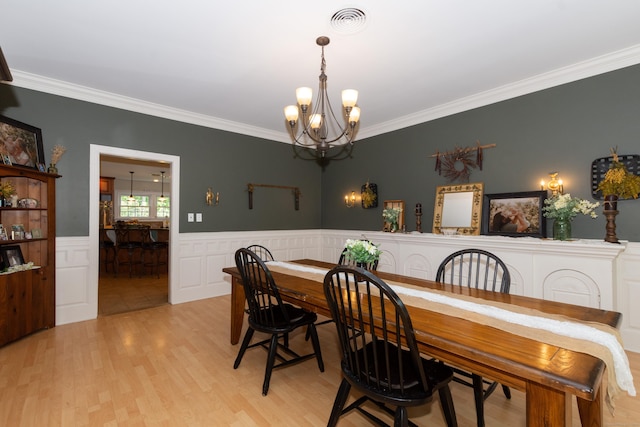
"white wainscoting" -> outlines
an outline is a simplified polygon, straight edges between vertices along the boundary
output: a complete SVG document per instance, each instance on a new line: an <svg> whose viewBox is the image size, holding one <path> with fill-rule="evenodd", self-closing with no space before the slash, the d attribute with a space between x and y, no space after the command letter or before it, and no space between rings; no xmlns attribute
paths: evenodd
<svg viewBox="0 0 640 427"><path fill-rule="evenodd" d="M345 230L284 230L280 231L259 231L179 234L179 241L172 243L176 258L170 281L169 300L174 304L223 295L230 292L230 277L221 271L223 267L234 265L234 253L237 248L255 244L262 244L271 250L276 259L285 260L308 258L332 262L338 259L346 238L369 238L383 250L378 270L428 279L433 279L440 261L449 254L460 249L475 247L495 253L507 264L512 277L511 292L515 294L623 312L621 330L627 350L640 351L640 314L633 310L633 301L640 301L640 243L611 244L597 240L582 240L567 242L529 238L515 238L486 236L450 237L425 233L392 233ZM95 318L97 314L97 266L91 266L89 261L90 243L86 237L60 238L56 239L57 268L56 323L63 324Z"/></svg>

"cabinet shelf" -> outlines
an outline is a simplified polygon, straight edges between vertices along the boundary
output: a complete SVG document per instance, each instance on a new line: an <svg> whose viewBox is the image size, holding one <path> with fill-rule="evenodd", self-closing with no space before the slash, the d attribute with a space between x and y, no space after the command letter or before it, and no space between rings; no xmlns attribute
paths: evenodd
<svg viewBox="0 0 640 427"><path fill-rule="evenodd" d="M4 207L0 207L0 212L5 211L12 211L16 212L23 211L46 211L49 209L45 207L29 208L20 208Z"/></svg>
<svg viewBox="0 0 640 427"><path fill-rule="evenodd" d="M0 182L11 181L19 199L31 199L37 201L37 207L0 207L0 223L7 233L7 237L11 237L12 228L19 225L28 233L36 233L39 237L28 239L16 239L0 240L0 248L11 245L18 246L25 262L33 262L35 268L0 275L0 346L19 339L36 331L55 326L55 193L55 180L61 176L26 168L0 164ZM2 259L2 251L0 251L0 265L5 269L8 265Z"/></svg>
<svg viewBox="0 0 640 427"><path fill-rule="evenodd" d="M0 240L0 246L7 245L14 245L24 243L28 243L40 241L45 241L45 242L49 239L45 238L32 238L30 239L10 240ZM29 262L31 260L25 259L25 262Z"/></svg>

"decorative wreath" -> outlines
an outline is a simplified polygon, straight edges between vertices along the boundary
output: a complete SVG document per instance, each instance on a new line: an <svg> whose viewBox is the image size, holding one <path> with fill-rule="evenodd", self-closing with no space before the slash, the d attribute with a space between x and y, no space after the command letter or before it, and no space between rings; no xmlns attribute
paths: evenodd
<svg viewBox="0 0 640 427"><path fill-rule="evenodd" d="M472 152L477 150L475 148L471 150L467 148L456 147L455 149L447 153L437 155L436 160L436 169L440 175L442 175L451 182L457 181L468 182L472 168L478 168L481 161L481 151L479 150L475 153Z"/></svg>

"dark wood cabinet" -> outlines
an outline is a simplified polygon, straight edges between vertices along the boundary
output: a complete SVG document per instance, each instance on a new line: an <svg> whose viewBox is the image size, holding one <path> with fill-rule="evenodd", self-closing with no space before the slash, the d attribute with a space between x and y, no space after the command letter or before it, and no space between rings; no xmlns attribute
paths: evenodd
<svg viewBox="0 0 640 427"><path fill-rule="evenodd" d="M55 326L55 182L58 175L4 165L0 165L0 182L11 181L16 190L19 201L18 206L0 207L0 223L6 231L6 238L0 237L0 259L8 246L19 246L25 263L33 262L34 267L28 270L0 273L0 346L18 339L39 330ZM24 234L11 233L13 226L20 226L24 230Z"/></svg>
<svg viewBox="0 0 640 427"><path fill-rule="evenodd" d="M113 201L114 197L114 184L115 178L111 177L104 177L100 176L100 201Z"/></svg>

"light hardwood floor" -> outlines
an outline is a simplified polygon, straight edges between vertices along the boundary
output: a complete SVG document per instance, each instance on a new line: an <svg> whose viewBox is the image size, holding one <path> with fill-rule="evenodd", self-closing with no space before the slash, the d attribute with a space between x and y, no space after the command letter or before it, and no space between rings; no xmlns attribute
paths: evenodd
<svg viewBox="0 0 640 427"><path fill-rule="evenodd" d="M168 304L168 277L167 273L160 274L158 278L154 275L146 274L139 277L136 275L130 279L127 274L120 274L115 278L112 273L101 273L99 278L98 297L98 315L101 316L127 312L154 307L161 305Z"/></svg>
<svg viewBox="0 0 640 427"><path fill-rule="evenodd" d="M260 349L249 350L237 371L232 368L238 347L229 345L229 296L176 305L166 305L138 311L99 317L95 320L59 326L30 336L0 349L0 426L325 426L341 377L334 327L330 324L318 327L326 370L320 374L315 359L274 372L268 396L260 395L267 353ZM514 390L512 400L507 400L499 389L486 403L487 426L524 426L524 395ZM624 395L619 399L615 418L606 412L605 426L640 426L640 400ZM452 388L459 425L463 427L476 425L471 389L453 383ZM412 419L420 425L445 426L437 398L432 404L411 411ZM341 419L339 426L370 425L359 413L352 413ZM640 353L629 353L635 379L640 378ZM300 333L291 338L292 344L304 349L311 347Z"/></svg>

